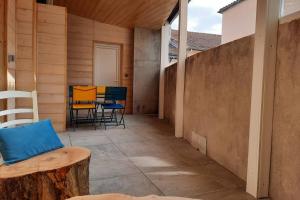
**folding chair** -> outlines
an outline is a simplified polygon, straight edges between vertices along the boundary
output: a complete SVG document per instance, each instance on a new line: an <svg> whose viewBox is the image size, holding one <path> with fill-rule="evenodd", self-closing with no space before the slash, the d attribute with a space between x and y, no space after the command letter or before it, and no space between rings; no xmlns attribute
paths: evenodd
<svg viewBox="0 0 300 200"><path fill-rule="evenodd" d="M106 86L97 86L97 98L104 98L105 96Z"/></svg>
<svg viewBox="0 0 300 200"><path fill-rule="evenodd" d="M73 93L71 107L71 112L72 124L75 131L75 124L77 127L79 123L88 123L92 122L96 129L96 122L95 124L96 118L96 98L97 88L93 86L74 86L73 89ZM86 118L79 118L78 114L79 110L86 110L88 111L87 116ZM74 111L76 112L76 116L74 118Z"/></svg>
<svg viewBox="0 0 300 200"><path fill-rule="evenodd" d="M127 89L126 87L106 87L105 98L105 102L112 102L110 103L106 103L102 104L102 118L101 122L104 122L105 130L107 126L112 125L118 126L122 124L125 129L125 122L124 117L126 105ZM109 117L106 117L104 113L105 113L105 110L111 110L111 113ZM117 111L120 110L121 112L121 118L118 122L117 115Z"/></svg>

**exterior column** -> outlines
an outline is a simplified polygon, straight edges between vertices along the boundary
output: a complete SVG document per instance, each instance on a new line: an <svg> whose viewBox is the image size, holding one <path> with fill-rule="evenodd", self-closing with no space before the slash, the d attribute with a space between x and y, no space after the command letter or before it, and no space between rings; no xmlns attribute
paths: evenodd
<svg viewBox="0 0 300 200"><path fill-rule="evenodd" d="M183 137L183 117L184 95L185 73L185 62L187 55L186 51L187 47L187 27L188 5L188 0L179 0L179 48L177 68L176 95L175 116L175 136L179 138Z"/></svg>
<svg viewBox="0 0 300 200"><path fill-rule="evenodd" d="M251 105L250 121L249 140L248 163L247 174L247 184L246 191L257 198L267 198L269 194L269 179L271 155L271 141L272 137L274 97L276 59L277 41L277 36L279 19L279 15L281 10L280 5L281 5L280 0L259 0L257 3L257 9L256 28L254 48L254 54L252 86Z"/></svg>
<svg viewBox="0 0 300 200"><path fill-rule="evenodd" d="M166 23L163 27L162 25L161 34L161 57L160 76L159 95L159 119L163 119L164 117L164 75L165 69L169 64L169 43L171 39L171 27L169 23Z"/></svg>

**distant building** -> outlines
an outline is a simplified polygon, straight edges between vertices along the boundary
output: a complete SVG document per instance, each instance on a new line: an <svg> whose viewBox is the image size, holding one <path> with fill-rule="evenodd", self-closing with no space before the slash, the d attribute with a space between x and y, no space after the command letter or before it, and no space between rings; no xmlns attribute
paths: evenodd
<svg viewBox="0 0 300 200"><path fill-rule="evenodd" d="M222 8L218 11L219 13L223 14L222 23L222 44L241 38L255 33L256 12L257 0L237 0Z"/></svg>
<svg viewBox="0 0 300 200"><path fill-rule="evenodd" d="M257 0L236 0L222 8L217 13L223 14L222 25L222 44L244 37L255 33L256 14ZM282 15L288 15L295 12L300 10L300 0L284 0L284 4L283 11Z"/></svg>
<svg viewBox="0 0 300 200"><path fill-rule="evenodd" d="M192 55L199 52L204 51L209 49L220 45L221 43L221 35L193 32L188 32L187 35L187 52L188 56ZM179 34L177 30L172 30L171 35L171 40L169 46L169 53L170 61L172 61L177 60L178 54L178 38Z"/></svg>

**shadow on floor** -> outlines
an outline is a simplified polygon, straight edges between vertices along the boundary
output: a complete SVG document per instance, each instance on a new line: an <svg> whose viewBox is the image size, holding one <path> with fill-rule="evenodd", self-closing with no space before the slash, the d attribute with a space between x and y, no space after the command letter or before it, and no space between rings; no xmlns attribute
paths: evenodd
<svg viewBox="0 0 300 200"><path fill-rule="evenodd" d="M82 146L89 148L92 152L92 156L90 166L90 190L91 194L115 193L122 193L137 196L143 196L151 194L173 196L188 197L205 200L250 200L254 199L244 192L244 181L235 176L231 173L193 148L189 143L182 139L175 139L172 128L166 123L152 116L128 115L126 117L127 129L112 127L106 130L101 129L93 130L93 127L80 127L75 132L71 131L59 135L65 145Z"/></svg>

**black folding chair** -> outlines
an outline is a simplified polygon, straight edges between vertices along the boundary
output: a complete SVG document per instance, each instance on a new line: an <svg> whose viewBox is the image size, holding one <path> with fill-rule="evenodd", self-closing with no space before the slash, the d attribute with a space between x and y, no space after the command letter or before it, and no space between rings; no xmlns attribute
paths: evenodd
<svg viewBox="0 0 300 200"><path fill-rule="evenodd" d="M126 105L127 89L126 87L106 87L105 96L105 102L112 102L110 103L105 103L101 105L102 109L102 118L101 122L103 122L106 130L107 125L108 126L116 126L123 125L124 129L125 127L126 129L124 117ZM105 110L111 110L110 116L105 116ZM117 111L121 111L121 116L120 120L117 119Z"/></svg>

